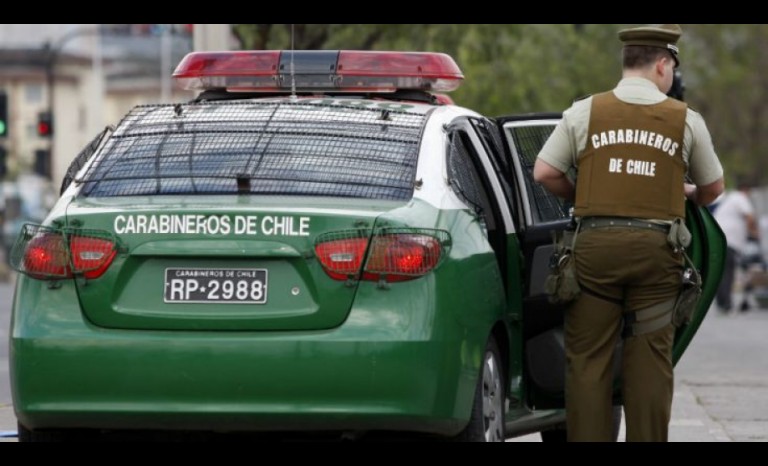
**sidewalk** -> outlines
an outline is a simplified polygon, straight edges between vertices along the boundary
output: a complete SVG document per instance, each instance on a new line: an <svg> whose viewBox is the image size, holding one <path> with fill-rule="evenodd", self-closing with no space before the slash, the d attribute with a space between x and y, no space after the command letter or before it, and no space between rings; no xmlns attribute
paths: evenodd
<svg viewBox="0 0 768 466"><path fill-rule="evenodd" d="M680 383L675 392L674 396L669 442L730 442L731 440L726 434L723 428L709 417L703 407L698 404L693 393L687 385ZM17 427L12 405L0 405L0 442L17 442L16 433ZM539 434L532 434L508 440L512 442L537 442L541 440ZM620 443L624 441L625 435L624 425L622 421L619 439Z"/></svg>
<svg viewBox="0 0 768 466"><path fill-rule="evenodd" d="M722 425L710 418L703 406L698 403L695 395L688 385L678 382L674 395L669 438L669 442L731 442L732 440L726 433ZM624 434L622 425L622 436Z"/></svg>
<svg viewBox="0 0 768 466"><path fill-rule="evenodd" d="M698 403L694 394L689 387L683 383L678 383L674 395L672 411L672 417L669 428L669 442L728 442L732 441L727 435L721 425L710 418L703 407ZM540 435L536 433L508 440L508 442L540 442ZM618 442L624 442L626 433L623 416Z"/></svg>
<svg viewBox="0 0 768 466"><path fill-rule="evenodd" d="M16 420L12 406L0 404L0 442L16 442L17 427Z"/></svg>

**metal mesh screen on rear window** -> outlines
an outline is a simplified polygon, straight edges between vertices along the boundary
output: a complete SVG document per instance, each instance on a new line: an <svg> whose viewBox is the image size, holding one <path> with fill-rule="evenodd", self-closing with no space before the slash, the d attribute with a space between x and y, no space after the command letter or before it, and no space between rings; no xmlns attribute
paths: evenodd
<svg viewBox="0 0 768 466"><path fill-rule="evenodd" d="M135 107L120 123L79 182L84 183L83 193L87 196L122 196L156 194L239 193L334 196L379 199L409 199L412 194L421 133L426 119L426 114L339 104L278 101L265 102L241 101L229 102L144 106Z"/></svg>
<svg viewBox="0 0 768 466"><path fill-rule="evenodd" d="M78 172L93 155L96 151L104 139L114 128L106 127L103 131L96 136L73 160L67 170L63 178L60 190L60 193L63 193L73 180Z"/></svg>
<svg viewBox="0 0 768 466"><path fill-rule="evenodd" d="M526 185L530 199L532 212L536 221L541 222L551 221L568 218L569 214L566 210L564 201L548 192L545 188L533 180L533 169L538 153L554 129L553 125L539 125L537 126L524 126L507 128L518 151L523 173L526 179Z"/></svg>

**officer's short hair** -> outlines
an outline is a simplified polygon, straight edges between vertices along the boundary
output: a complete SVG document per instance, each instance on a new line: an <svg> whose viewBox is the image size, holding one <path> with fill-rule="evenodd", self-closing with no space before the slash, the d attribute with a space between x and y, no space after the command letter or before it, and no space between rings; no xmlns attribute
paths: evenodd
<svg viewBox="0 0 768 466"><path fill-rule="evenodd" d="M662 57L672 58L669 53L665 50L657 47L637 45L633 45L631 46L625 46L622 51L622 55L623 67L626 69L636 69L643 68L652 64Z"/></svg>

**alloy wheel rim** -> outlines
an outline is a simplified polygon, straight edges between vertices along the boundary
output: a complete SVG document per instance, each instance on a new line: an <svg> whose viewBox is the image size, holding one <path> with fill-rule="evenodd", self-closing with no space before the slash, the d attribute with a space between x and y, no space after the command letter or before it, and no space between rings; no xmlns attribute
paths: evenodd
<svg viewBox="0 0 768 466"><path fill-rule="evenodd" d="M483 371L483 423L485 438L486 442L499 442L503 441L502 434L503 428L502 423L503 415L502 408L503 410L501 383L501 379L497 362L492 352L487 352L484 362Z"/></svg>

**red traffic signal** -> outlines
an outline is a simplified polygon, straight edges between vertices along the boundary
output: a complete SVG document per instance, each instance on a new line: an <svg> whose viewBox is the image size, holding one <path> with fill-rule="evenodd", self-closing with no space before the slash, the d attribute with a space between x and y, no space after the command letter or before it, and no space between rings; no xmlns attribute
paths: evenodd
<svg viewBox="0 0 768 466"><path fill-rule="evenodd" d="M38 114L37 127L37 132L38 136L43 137L51 137L53 134L53 120L51 112L41 112Z"/></svg>

